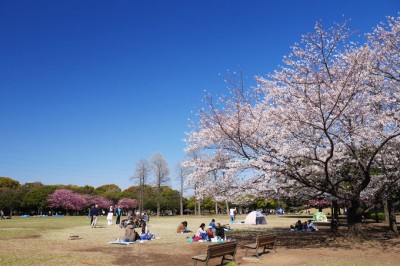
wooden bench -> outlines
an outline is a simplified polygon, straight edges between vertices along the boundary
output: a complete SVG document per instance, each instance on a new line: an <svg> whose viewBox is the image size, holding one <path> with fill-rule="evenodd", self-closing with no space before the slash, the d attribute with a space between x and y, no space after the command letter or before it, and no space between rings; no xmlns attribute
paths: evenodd
<svg viewBox="0 0 400 266"><path fill-rule="evenodd" d="M273 249L276 253L275 246L275 241L277 236L274 234L265 234L263 235L258 235L256 238L256 243L249 244L244 246L246 249L247 247L245 256L247 256L247 253L248 249L255 249L257 258L259 258L259 256L258 249L263 247L263 253L265 253L265 251L268 247L268 249Z"/></svg>
<svg viewBox="0 0 400 266"><path fill-rule="evenodd" d="M193 257L192 258L194 261L194 265L198 265L197 264L198 261L205 262L205 265L207 266L209 260L215 258L222 257L221 264L222 265L225 259L233 261L235 261L236 249L237 245L237 241L231 241L227 242L209 245L207 248L207 254ZM224 256L231 256L231 258L227 258Z"/></svg>

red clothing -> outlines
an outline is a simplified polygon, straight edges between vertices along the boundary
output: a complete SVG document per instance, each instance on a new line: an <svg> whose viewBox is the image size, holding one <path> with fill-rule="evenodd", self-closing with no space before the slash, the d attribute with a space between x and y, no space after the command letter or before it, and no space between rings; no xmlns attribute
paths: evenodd
<svg viewBox="0 0 400 266"><path fill-rule="evenodd" d="M211 229L210 228L207 232L209 238L213 238L214 237L213 234L213 230Z"/></svg>

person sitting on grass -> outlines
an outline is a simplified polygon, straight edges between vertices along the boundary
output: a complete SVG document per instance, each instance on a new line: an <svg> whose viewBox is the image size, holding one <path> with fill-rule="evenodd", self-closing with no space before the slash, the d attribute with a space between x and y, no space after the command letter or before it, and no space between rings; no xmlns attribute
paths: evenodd
<svg viewBox="0 0 400 266"><path fill-rule="evenodd" d="M141 224L141 234L140 239L143 240L148 240L155 239L155 234L150 233L150 232L147 226L146 222L142 221Z"/></svg>
<svg viewBox="0 0 400 266"><path fill-rule="evenodd" d="M188 225L187 221L184 221L178 225L177 229L177 233L187 233L191 232L191 231L187 229L187 225Z"/></svg>
<svg viewBox="0 0 400 266"><path fill-rule="evenodd" d="M302 226L302 231L309 231L308 228L308 224L306 220L302 225L303 227Z"/></svg>
<svg viewBox="0 0 400 266"><path fill-rule="evenodd" d="M198 229L195 235L195 237L196 237L200 238L204 240L208 240L208 236L206 231L205 230L205 225L203 222Z"/></svg>
<svg viewBox="0 0 400 266"><path fill-rule="evenodd" d="M220 223L217 223L215 234L215 236L219 239L224 239L225 237L225 228L223 226L222 227Z"/></svg>
<svg viewBox="0 0 400 266"><path fill-rule="evenodd" d="M302 231L303 229L303 225L300 220L298 220L295 225L294 228L296 231Z"/></svg>
<svg viewBox="0 0 400 266"><path fill-rule="evenodd" d="M140 240L140 237L138 233L136 232L132 223L132 221L128 221L127 224L125 231L125 235L123 239L124 242L133 242L137 240Z"/></svg>
<svg viewBox="0 0 400 266"><path fill-rule="evenodd" d="M307 226L307 230L310 231L318 231L318 229L314 224L312 220L309 220Z"/></svg>
<svg viewBox="0 0 400 266"><path fill-rule="evenodd" d="M210 241L213 237L214 239L214 232L211 225L210 227L209 225L209 227L207 231L208 240Z"/></svg>
<svg viewBox="0 0 400 266"><path fill-rule="evenodd" d="M211 226L213 230L216 230L216 226L215 219L212 219L212 220L209 225L210 226Z"/></svg>

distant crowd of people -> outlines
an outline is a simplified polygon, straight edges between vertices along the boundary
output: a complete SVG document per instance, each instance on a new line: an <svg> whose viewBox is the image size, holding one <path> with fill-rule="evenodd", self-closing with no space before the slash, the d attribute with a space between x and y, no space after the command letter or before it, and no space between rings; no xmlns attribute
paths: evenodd
<svg viewBox="0 0 400 266"><path fill-rule="evenodd" d="M103 215L106 215L107 222L108 226L113 224L113 217L116 216L116 219L115 224L125 228L127 225L128 220L133 222L131 223L137 227L140 227L142 222L143 221L147 222L149 221L149 217L146 212L141 215L129 215L128 218L121 221L122 211L122 210L121 206L117 206L115 209L111 204L106 213L103 209L100 212L99 205L96 204L89 209L88 217L90 220L90 224L92 228L96 228L97 222L101 212L102 212Z"/></svg>

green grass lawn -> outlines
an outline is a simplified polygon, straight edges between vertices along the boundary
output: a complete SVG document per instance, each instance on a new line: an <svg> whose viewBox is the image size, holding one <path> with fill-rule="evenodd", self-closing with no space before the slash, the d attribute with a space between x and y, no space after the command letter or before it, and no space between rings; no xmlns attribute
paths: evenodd
<svg viewBox="0 0 400 266"><path fill-rule="evenodd" d="M24 238L36 237L45 233L46 231L58 229L73 228L71 227L81 226L85 224L84 222L89 223L87 219L85 220L80 217L73 216L45 217L23 217L15 216L11 219L5 220L0 221L0 240L10 239L17 238Z"/></svg>
<svg viewBox="0 0 400 266"><path fill-rule="evenodd" d="M105 216L99 217L98 228L91 228L87 216L35 217L12 217L12 219L0 221L0 265L110 265L172 265L179 264L179 266L194 265L190 257L204 253L207 243L188 243L187 238L193 236L195 232L201 223L208 225L213 218L218 222L225 224L229 223L229 215L211 215L209 216L178 216L150 217L149 228L151 232L156 234L159 239L146 243L127 246L112 245L107 243L124 235L124 230L115 224L108 226ZM384 252L378 249L382 243L368 242L350 250L346 247L351 245L346 242L340 242L333 248L317 248L318 239L313 240L315 244L310 246L307 237L317 237L318 234L292 234L289 229L290 224L295 223L298 219L305 221L311 217L304 215L289 215L283 216L271 215L266 217L267 225L245 225L239 222L244 220L246 215L237 215L238 223L230 225L233 230L227 234L244 243L254 241L256 235L262 233L279 233L279 242L278 253L263 255L261 264L273 262L273 265L327 265L368 265L366 261L373 265L396 265L391 262L397 261L398 248L395 241L391 246L385 247L385 252L391 252L391 257L380 257ZM188 223L188 228L194 232L187 234L176 234L177 225L185 219ZM238 249L238 258L242 265L253 265L251 261L242 260L244 249ZM327 236L330 243L335 244L335 237L329 236L329 230L321 228L328 231ZM292 239L302 244L295 248L291 243ZM73 235L79 236L79 240L70 240ZM327 263L318 263L329 258ZM342 252L347 252L345 256L341 256ZM342 236L339 241L346 241ZM361 263L354 264L357 260ZM369 257L364 256L371 253Z"/></svg>

